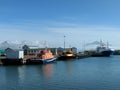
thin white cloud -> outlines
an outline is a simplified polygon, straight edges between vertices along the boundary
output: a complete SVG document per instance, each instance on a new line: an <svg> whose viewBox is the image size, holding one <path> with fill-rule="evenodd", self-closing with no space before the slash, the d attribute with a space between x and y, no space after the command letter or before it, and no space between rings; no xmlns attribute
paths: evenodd
<svg viewBox="0 0 120 90"><path fill-rule="evenodd" d="M38 25L42 25L41 22L31 23L14 24L0 24L0 40L32 40L47 41L52 46L63 46L63 40L64 40L63 36L66 35L66 45L67 47L71 46L82 47L82 45L83 41L88 42L88 43L94 41L102 39L107 42L108 40L114 46L117 48L119 48L120 43L118 42L120 37L119 33L120 33L119 28L106 26L90 25L84 25L76 23L56 22L52 22L48 21L47 23L44 22L42 27Z"/></svg>
<svg viewBox="0 0 120 90"><path fill-rule="evenodd" d="M106 42L108 41L114 46L117 48L119 48L120 43L118 42L120 37L119 32L120 34L119 28L120 30L120 28L108 27L104 27L100 26L102 27L94 26L96 27L92 26L91 27L85 26L87 27L72 28L51 28L49 29L57 33L62 35L66 35L66 36L68 40L69 41L73 43L78 42L79 44L83 41L90 42L97 40L100 41L98 40L102 39Z"/></svg>

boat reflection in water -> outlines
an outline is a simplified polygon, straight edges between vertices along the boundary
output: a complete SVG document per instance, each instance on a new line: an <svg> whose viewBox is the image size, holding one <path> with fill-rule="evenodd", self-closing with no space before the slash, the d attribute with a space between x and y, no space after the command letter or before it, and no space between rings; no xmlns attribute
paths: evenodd
<svg viewBox="0 0 120 90"><path fill-rule="evenodd" d="M42 75L43 77L48 79L52 77L53 71L53 64L44 64L46 65L42 65L41 68Z"/></svg>
<svg viewBox="0 0 120 90"><path fill-rule="evenodd" d="M72 73L73 69L73 60L68 60L64 63L66 63L66 72L70 75L74 73Z"/></svg>

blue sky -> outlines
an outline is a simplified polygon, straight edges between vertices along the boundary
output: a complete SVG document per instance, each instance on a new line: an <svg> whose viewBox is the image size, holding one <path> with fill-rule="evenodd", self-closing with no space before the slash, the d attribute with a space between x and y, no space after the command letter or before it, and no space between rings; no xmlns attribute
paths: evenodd
<svg viewBox="0 0 120 90"><path fill-rule="evenodd" d="M83 42L88 43L95 41L99 41L101 39L106 42L107 42L111 43L114 48L120 49L120 41L119 43L120 35L120 4L120 0L0 0L0 41L9 40L13 40L11 41L18 40L29 40L33 41L37 40L42 42L46 41L49 44L57 47L58 46L63 46L63 37L65 34L66 38L66 47L73 46L80 48L82 48L83 44Z"/></svg>

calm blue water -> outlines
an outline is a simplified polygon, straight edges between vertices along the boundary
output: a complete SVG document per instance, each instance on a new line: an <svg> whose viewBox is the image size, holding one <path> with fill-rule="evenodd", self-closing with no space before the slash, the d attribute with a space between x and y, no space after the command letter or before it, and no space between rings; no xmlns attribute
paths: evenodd
<svg viewBox="0 0 120 90"><path fill-rule="evenodd" d="M0 66L0 90L120 90L120 56L114 56L110 57L106 57L88 58L78 60L62 61L58 61L54 63L45 65L40 65L14 66Z"/></svg>

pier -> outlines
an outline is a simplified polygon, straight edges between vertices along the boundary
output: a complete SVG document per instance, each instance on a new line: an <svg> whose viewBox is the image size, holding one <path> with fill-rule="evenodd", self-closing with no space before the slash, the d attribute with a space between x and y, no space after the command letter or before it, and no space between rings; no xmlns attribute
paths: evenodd
<svg viewBox="0 0 120 90"><path fill-rule="evenodd" d="M27 65L30 60L35 60L35 61L34 61L31 63L29 63L33 65L34 63L35 62L37 57L36 56L38 55L35 54L33 55L23 55L23 58L14 58L0 57L0 65ZM78 59L79 60L85 58L93 57L94 54L97 58L99 56L100 57L100 55L96 55L95 51L83 51L85 52L81 53L74 54L74 58L73 55L71 58L70 54L71 56L71 53L67 55L69 56L64 56L64 54L58 54L54 55L56 59L56 61L63 60L67 60L65 59L70 60L70 59L74 60ZM42 64L40 63L39 63L37 60L38 63L36 64ZM102 58L104 56L102 55L101 55ZM61 57L62 55L62 59Z"/></svg>
<svg viewBox="0 0 120 90"><path fill-rule="evenodd" d="M79 56L78 54L76 58L79 59L91 57L91 55L81 54Z"/></svg>
<svg viewBox="0 0 120 90"><path fill-rule="evenodd" d="M35 57L35 55L25 55L23 59L8 59L4 57L5 58L0 58L0 65L27 65L27 61L30 59L34 59ZM87 58L91 56L90 55L82 54L78 54L78 56L77 54L75 58L73 58L74 60L79 59ZM54 56L56 57L56 61L59 61L61 59L57 58L60 56ZM62 60L64 60L63 58ZM40 64L39 62L38 64ZM66 59L65 58L65 60L66 60ZM69 60L69 59L68 58L68 60ZM31 64L32 64L32 63L31 62ZM33 62L33 64L34 64L34 63Z"/></svg>

